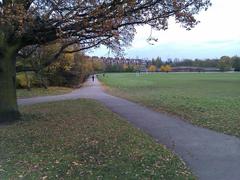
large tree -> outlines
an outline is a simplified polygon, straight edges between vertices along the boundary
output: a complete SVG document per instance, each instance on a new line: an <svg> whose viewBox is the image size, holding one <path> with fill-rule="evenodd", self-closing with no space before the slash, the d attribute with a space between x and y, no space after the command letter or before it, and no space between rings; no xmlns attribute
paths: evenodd
<svg viewBox="0 0 240 180"><path fill-rule="evenodd" d="M105 45L117 52L123 47L130 44L134 36L135 30L134 26L139 25L148 24L153 28L159 30L166 30L168 26L168 21L169 17L174 17L178 23L181 23L185 28L190 29L195 26L198 22L194 17L201 9L207 9L210 4L210 0L27 0L0 0L0 117L1 121L17 118L19 115L16 100L15 80L16 68L16 58L20 50L25 47L30 45L45 44L60 39L64 44L55 57L64 50L68 45L79 44L80 48L74 51L87 49L101 45ZM51 64L54 58L50 58L46 65Z"/></svg>
<svg viewBox="0 0 240 180"><path fill-rule="evenodd" d="M230 57L228 56L222 56L219 61L218 64L218 68L221 69L219 70L223 72L226 71L230 71L232 67L232 62Z"/></svg>
<svg viewBox="0 0 240 180"><path fill-rule="evenodd" d="M234 70L236 71L240 71L240 57L236 56L234 56L233 58L232 56L232 61Z"/></svg>

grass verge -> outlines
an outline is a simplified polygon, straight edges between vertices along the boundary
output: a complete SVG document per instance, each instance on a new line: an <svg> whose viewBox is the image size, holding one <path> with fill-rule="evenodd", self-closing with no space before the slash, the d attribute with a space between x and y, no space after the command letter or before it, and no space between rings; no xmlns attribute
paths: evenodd
<svg viewBox="0 0 240 180"><path fill-rule="evenodd" d="M72 88L62 87L48 87L48 89L42 88L32 88L30 91L26 89L17 89L17 97L20 98L27 98L39 96L45 96L54 95L58 95L68 93L72 91L73 90Z"/></svg>
<svg viewBox="0 0 240 180"><path fill-rule="evenodd" d="M155 142L152 138L133 127L123 120L98 103L92 100L75 100L29 106L21 107L21 111L23 114L23 120L14 124L1 127L0 136L0 179L16 179L20 178L27 179L195 179L181 160L163 146Z"/></svg>
<svg viewBox="0 0 240 180"><path fill-rule="evenodd" d="M112 94L118 96L140 103L157 111L166 112L176 115L196 125L211 129L231 135L240 136L240 73L164 73L157 73L140 75L125 73L119 74L108 74L104 77L101 77L101 81L107 86L107 90Z"/></svg>

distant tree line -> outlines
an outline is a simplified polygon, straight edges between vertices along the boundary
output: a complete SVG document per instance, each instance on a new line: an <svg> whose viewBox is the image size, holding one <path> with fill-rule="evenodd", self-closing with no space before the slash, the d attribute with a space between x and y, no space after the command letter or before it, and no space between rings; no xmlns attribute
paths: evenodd
<svg viewBox="0 0 240 180"><path fill-rule="evenodd" d="M163 61L160 57L154 58L150 61L146 61L146 65L137 65L133 63L127 64L115 63L117 64L105 64L105 72L132 72L143 71L147 70L150 72L160 71L163 72L170 72L172 69L172 67L189 67L210 68L217 68L221 71L228 71L232 70L236 71L240 71L240 57L236 56L231 57L227 56L222 56L221 58L217 59L183 59L181 60L177 58L173 59L170 58L166 60L168 61Z"/></svg>
<svg viewBox="0 0 240 180"><path fill-rule="evenodd" d="M173 67L192 67L209 68L207 67L217 68L221 71L230 71L228 70L240 71L240 57L236 56L231 57L227 56L223 56L219 59L207 59L203 60L199 59L191 60L193 59L185 59L181 60L176 58L163 61L160 57L154 58L150 61L146 61L146 65L133 64L107 64L102 61L92 59L79 52L74 52L74 49L79 48L74 46L68 47L68 50L57 57L55 61L48 64L49 58L56 54L61 46L58 42L38 47L31 46L26 48L21 51L17 60L17 75L16 82L17 88L26 88L31 89L31 87L42 87L46 88L49 86L71 86L69 87L77 86L85 81L85 80L90 74L104 72L133 72L146 71L153 72L157 71L166 72L170 72Z"/></svg>
<svg viewBox="0 0 240 180"><path fill-rule="evenodd" d="M138 65L130 64L105 64L105 72L134 72L139 71L139 67Z"/></svg>
<svg viewBox="0 0 240 180"><path fill-rule="evenodd" d="M178 67L182 66L191 67L200 67L205 68L210 67L219 68L221 72L222 71L228 71L233 69L235 71L240 71L240 57L238 56L228 57L230 56L223 56L219 59L203 59L205 60L199 59L194 59L196 60L189 59L185 59L181 60L177 58L173 59L171 59L169 58L166 62L162 61L160 57L154 58L150 61L148 61L147 66L149 67L152 65L156 66L157 68L161 68L161 66L165 65L169 65L173 67Z"/></svg>

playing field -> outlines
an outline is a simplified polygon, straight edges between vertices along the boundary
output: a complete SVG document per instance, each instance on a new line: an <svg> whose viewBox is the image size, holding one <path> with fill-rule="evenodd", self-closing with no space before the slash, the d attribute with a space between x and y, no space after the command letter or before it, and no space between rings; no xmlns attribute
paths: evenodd
<svg viewBox="0 0 240 180"><path fill-rule="evenodd" d="M107 86L106 90L115 95L129 99L154 109L154 110L166 112L177 115L190 122L197 125L208 128L231 135L240 136L240 73L165 73L141 74L143 75L124 73L119 73L117 74L108 74L104 77L100 77L100 80Z"/></svg>

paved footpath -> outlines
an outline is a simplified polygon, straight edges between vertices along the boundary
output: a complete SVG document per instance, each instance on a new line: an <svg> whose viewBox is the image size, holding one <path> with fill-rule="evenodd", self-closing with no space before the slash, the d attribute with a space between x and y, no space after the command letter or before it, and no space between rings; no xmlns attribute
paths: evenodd
<svg viewBox="0 0 240 180"><path fill-rule="evenodd" d="M76 90L68 94L62 95L43 97L38 97L26 99L19 99L18 102L21 105L29 105L39 103L71 99L88 98L94 99L99 101L114 112L126 119L135 126L139 128L153 137L160 143L165 145L181 157L191 169L198 178L202 180L240 180L240 140L239 138L219 133L206 129L194 126L183 121L181 119L157 112L151 110L135 103L116 97L106 94L102 89L98 79L94 83L89 80L84 87Z"/></svg>

